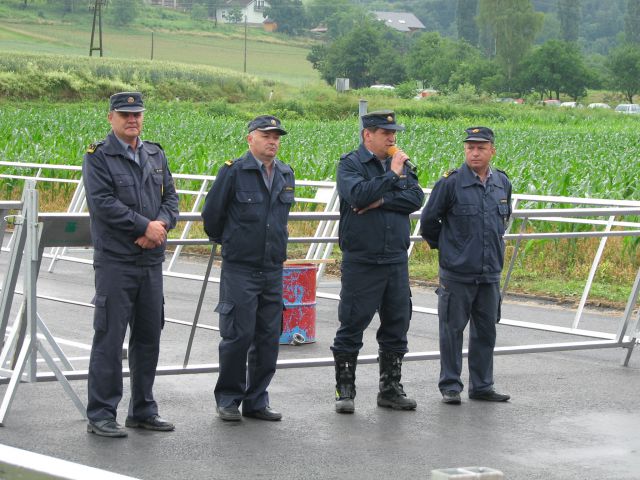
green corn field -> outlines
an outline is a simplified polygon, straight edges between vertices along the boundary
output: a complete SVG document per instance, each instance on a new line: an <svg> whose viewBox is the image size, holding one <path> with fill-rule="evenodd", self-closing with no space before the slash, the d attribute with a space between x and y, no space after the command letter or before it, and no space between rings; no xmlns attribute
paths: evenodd
<svg viewBox="0 0 640 480"><path fill-rule="evenodd" d="M409 110L405 115L399 108L399 119L408 128L398 135L397 142L418 166L421 186L431 188L444 171L459 166L463 160L462 140L465 127L487 125L495 130L497 154L493 164L509 174L516 193L543 195L640 200L639 178L640 172L638 137L640 119L608 112L541 112L532 107L516 114L496 115L492 109L466 115L447 115L448 107L440 107L442 115L420 116ZM195 103L175 102L149 102L143 137L163 144L174 173L215 175L224 161L241 155L246 149L246 123L254 114L273 113L281 116L289 134L283 138L279 157L294 167L298 179L334 180L336 166L341 154L356 148L359 142L357 116L335 120L310 119L281 105L256 104L255 112L232 114L224 102ZM7 161L80 165L86 147L108 134L107 101L73 103L13 102L0 105L0 160ZM525 242L512 282L514 288L529 291L537 279L544 279L543 294L548 290L573 298L581 292L598 240L530 242ZM636 238L610 239L594 288L600 297L620 303L625 300L639 263ZM433 279L437 273L436 254L420 243L412 257L413 276ZM42 184L43 198L52 197L55 210L65 210L73 190L72 184ZM20 198L21 180L2 179L1 196L7 199ZM568 231L594 228L567 224L538 224L534 231ZM1 167L6 174L21 170ZM180 188L197 188L195 183ZM314 231L307 226L306 233Z"/></svg>

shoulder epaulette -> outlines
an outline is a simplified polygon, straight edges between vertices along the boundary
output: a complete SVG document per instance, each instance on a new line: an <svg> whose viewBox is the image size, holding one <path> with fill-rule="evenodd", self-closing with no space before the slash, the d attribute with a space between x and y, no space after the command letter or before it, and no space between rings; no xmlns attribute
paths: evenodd
<svg viewBox="0 0 640 480"><path fill-rule="evenodd" d="M160 143L144 140L143 143L147 143L152 144L158 147L162 150L163 150L163 148Z"/></svg>
<svg viewBox="0 0 640 480"><path fill-rule="evenodd" d="M229 167L230 167L234 164L234 160L226 160L224 164Z"/></svg>
<svg viewBox="0 0 640 480"><path fill-rule="evenodd" d="M453 168L455 169L451 169L445 172L444 172L442 176L445 178L449 177L452 174L457 172L457 169Z"/></svg>
<svg viewBox="0 0 640 480"><path fill-rule="evenodd" d="M506 176L508 178L509 178L508 174L504 171L500 169L495 168L497 169L496 170L500 172Z"/></svg>
<svg viewBox="0 0 640 480"><path fill-rule="evenodd" d="M93 143L88 146L86 152L91 154L95 152L100 146L104 144L104 141L98 141L100 142Z"/></svg>

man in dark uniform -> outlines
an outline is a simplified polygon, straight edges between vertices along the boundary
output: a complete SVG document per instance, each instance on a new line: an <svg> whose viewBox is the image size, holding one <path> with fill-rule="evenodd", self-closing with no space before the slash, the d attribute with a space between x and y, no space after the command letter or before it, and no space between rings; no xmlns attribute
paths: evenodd
<svg viewBox="0 0 640 480"><path fill-rule="evenodd" d="M131 374L131 396L126 427L163 431L174 430L174 425L160 417L152 392L159 351L160 334L164 322L162 265L168 231L175 226L178 212L178 198L164 152L159 144L140 140L144 114L142 95L137 92L124 92L111 95L108 119L113 129L105 140L89 147L83 161L83 178L91 221L91 231L94 249L95 288L94 336L89 366L87 415L89 420L87 430L101 436L124 437L128 434L116 421L117 406L122 397L122 346L128 324L130 326L129 363Z"/></svg>
<svg viewBox="0 0 640 480"><path fill-rule="evenodd" d="M440 284L437 290L440 340L441 370L439 384L444 403L460 405L463 386L461 379L463 331L471 319L468 360L470 377L469 398L497 402L507 401L511 396L494 391L493 366L493 354L496 337L496 325L500 316L500 283L505 247L503 237L511 212L511 183L503 171L491 168L490 163L495 153L493 130L485 127L467 128L464 142L465 162L460 168L447 172L435 185L421 216L421 234L431 248L439 250L439 270Z"/></svg>
<svg viewBox="0 0 640 480"><path fill-rule="evenodd" d="M219 374L214 393L219 417L226 421L239 421L241 417L239 407L242 403L242 415L270 421L281 420L282 414L270 408L267 389L276 370L283 311L282 285L283 263L286 259L288 233L287 224L289 211L294 201L294 174L291 168L276 157L280 143L280 137L287 134L278 118L267 115L257 117L248 124L248 152L237 160L224 162L207 197L202 213L204 228L210 239L222 245L222 265L219 301L215 311L219 313L220 334L222 338L219 345Z"/></svg>
<svg viewBox="0 0 640 480"><path fill-rule="evenodd" d="M336 412L341 413L354 413L355 375L358 353L362 346L363 333L377 311L380 318L377 340L379 345L380 390L376 400L379 406L402 410L416 409L416 401L407 397L400 382L403 355L407 352L407 333L411 316L411 307L408 268L408 254L410 227L409 214L421 208L424 196L414 171L406 163L409 157L395 146L396 132L405 128L397 124L393 111L378 111L362 116L362 142L358 149L342 156L337 169L337 186L340 197L339 245L343 253L340 301L338 313L340 325L331 348L334 354L336 375ZM394 146L395 153L390 155L389 148Z"/></svg>

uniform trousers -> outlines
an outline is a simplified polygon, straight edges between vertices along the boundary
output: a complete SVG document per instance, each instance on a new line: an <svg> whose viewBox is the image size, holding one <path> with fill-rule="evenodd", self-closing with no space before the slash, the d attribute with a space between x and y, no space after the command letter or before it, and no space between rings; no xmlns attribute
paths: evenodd
<svg viewBox="0 0 640 480"><path fill-rule="evenodd" d="M242 403L243 413L259 410L269 405L268 386L275 373L282 325L283 307L282 268L266 270L244 266L229 262L223 262L221 275L219 303L215 311L219 313L219 323L221 339L219 346L219 375L214 391L216 402L219 407L238 406Z"/></svg>
<svg viewBox="0 0 640 480"><path fill-rule="evenodd" d="M468 356L469 377L470 381L469 393L480 393L493 389L493 355L496 339L496 325L499 316L500 298L499 283L464 283L441 279L439 288L437 289L438 301L440 356L441 368L439 386L441 392L450 390L460 392L464 386L461 380L462 362L463 332L470 320Z"/></svg>
<svg viewBox="0 0 640 480"><path fill-rule="evenodd" d="M128 357L130 370L131 397L127 415L142 420L159 412L152 392L158 360L160 336L164 320L162 264L147 266L102 260L94 263L96 293L94 299L94 335L89 366L87 415L90 422L116 418L117 408L123 393L122 366L122 347L128 325L130 329Z"/></svg>
<svg viewBox="0 0 640 480"><path fill-rule="evenodd" d="M377 339L380 350L407 353L407 336L411 315L411 297L408 273L408 262L385 264L371 264L351 262L343 262L342 268L340 302L338 309L339 325L331 351L357 354L363 345L363 334L377 311L380 318L380 325L377 332Z"/></svg>

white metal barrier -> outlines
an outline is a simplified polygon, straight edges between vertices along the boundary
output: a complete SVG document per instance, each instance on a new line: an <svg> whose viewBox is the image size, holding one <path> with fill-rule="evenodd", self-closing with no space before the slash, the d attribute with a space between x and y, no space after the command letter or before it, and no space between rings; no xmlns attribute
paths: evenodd
<svg viewBox="0 0 640 480"><path fill-rule="evenodd" d="M14 392L19 380L38 381L59 380L80 411L82 407L67 380L87 378L87 371L76 371L62 359L65 370L59 369L36 336L39 330L58 356L65 357L61 350L56 350L55 340L37 314L36 300L37 294L36 278L45 245L66 245L53 242L39 242L37 233L39 224L62 225L70 222L88 225L88 213L38 213L30 206L24 205L21 216L31 222L25 232L19 223L15 229L9 273L3 285L0 309L0 339L5 335L11 303L6 301L7 296L12 297L21 262L12 260L15 253L24 251L29 260L25 282L25 300L8 339L0 355L0 376L10 383L9 391ZM505 240L519 242L528 239L577 238L593 237L604 239L614 236L640 237L640 224L632 221L615 221L617 217L640 216L640 202L531 196L516 196L516 205L523 201L527 207L540 202L546 203L588 205L593 207L544 209L516 208L512 217L530 223L536 221L583 224L604 228L598 231L525 233L507 233ZM640 272L639 268L623 314L614 333L578 329L579 316L571 328L505 319L501 324L591 338L596 340L503 347L497 347L496 355L603 348L622 348L628 350L623 364L627 365L638 339L638 316L633 317L640 289ZM340 213L331 212L291 212L290 221L318 222L319 226L314 237L293 237L289 239L291 243L336 244L335 228ZM158 374L217 372L218 364L188 365L188 353L195 330L206 287L213 279L209 276L214 253L213 248L206 276L186 275L168 271L164 274L202 282L202 291L193 323L180 322L191 326L192 334L183 366L158 366ZM280 360L277 368L292 368L333 365L332 357L300 360ZM35 351L40 351L54 373L36 373ZM408 353L404 360L426 360L439 358L439 351ZM173 245L198 245L209 244L208 239L170 239ZM198 211L179 214L179 220L189 223L202 221ZM21 339L15 338L21 327L20 322L28 322L29 336ZM0 423L9 409L11 399L7 400L8 392L0 409ZM415 306L414 312L437 315L436 309ZM359 363L375 363L376 355L364 355L359 358ZM337 295L318 292L318 297L337 299ZM31 206L37 195L26 196ZM419 218L419 211L410 216L415 220ZM413 233L411 241L422 240ZM335 208L334 202L328 201L325 205ZM591 219L587 217L603 217L608 220ZM23 376L23 369L27 366L27 374ZM330 200L336 200L332 192Z"/></svg>
<svg viewBox="0 0 640 480"><path fill-rule="evenodd" d="M25 181L29 180L38 183L68 183L76 185L67 213L78 213L86 211L86 201L80 166L15 162L0 161L0 166L30 173L0 173L0 178ZM295 197L296 202L308 205L324 205L324 212L339 212L339 201L335 182L303 180L296 180L296 189L313 190L313 196ZM190 212L195 213L200 211L207 193L216 176L184 174L173 174L177 187L177 193L182 197L194 197L190 204ZM329 258L334 244L328 243L316 243L310 245L305 258L312 260L325 260ZM84 261L65 254L67 247L55 247L50 254L52 258L48 268L49 273L53 271L56 262L60 259L72 261ZM322 221L318 225L314 236L337 235L337 223L333 221ZM172 271L182 252L184 244L176 244L166 271ZM194 221L188 220L181 229L179 239L188 240ZM197 185L196 189L178 188L180 183L193 183ZM323 275L325 268L325 263L319 262L318 279ZM59 178L54 175L61 172L73 178Z"/></svg>
<svg viewBox="0 0 640 480"><path fill-rule="evenodd" d="M107 480L135 480L135 478L55 458L0 444L0 468L3 480L17 479L30 480Z"/></svg>

